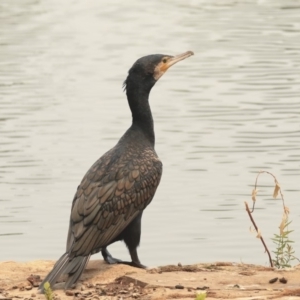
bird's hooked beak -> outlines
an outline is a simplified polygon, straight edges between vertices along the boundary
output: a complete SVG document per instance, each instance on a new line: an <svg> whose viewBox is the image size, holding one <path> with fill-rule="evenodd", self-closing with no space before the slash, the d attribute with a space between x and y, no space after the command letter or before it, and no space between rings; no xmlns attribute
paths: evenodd
<svg viewBox="0 0 300 300"><path fill-rule="evenodd" d="M165 72L169 67L170 67L176 63L189 57L195 54L191 51L187 51L187 52L171 57L168 60L167 58L167 62L164 65Z"/></svg>
<svg viewBox="0 0 300 300"><path fill-rule="evenodd" d="M157 65L154 72L154 76L155 80L158 80L170 67L178 62L187 58L195 54L191 51L188 51L181 54L174 56L167 56L163 58L161 62Z"/></svg>

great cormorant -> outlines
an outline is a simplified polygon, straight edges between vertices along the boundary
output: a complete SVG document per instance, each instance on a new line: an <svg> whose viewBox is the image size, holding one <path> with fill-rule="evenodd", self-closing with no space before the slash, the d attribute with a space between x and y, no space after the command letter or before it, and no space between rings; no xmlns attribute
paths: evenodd
<svg viewBox="0 0 300 300"><path fill-rule="evenodd" d="M78 281L92 254L101 252L106 262L110 264L117 263L125 263L136 267L145 268L140 262L137 252L141 233L141 220L143 211L151 201L159 184L162 173L162 164L154 149L155 139L152 115L148 100L150 91L157 81L166 71L172 65L192 55L194 53L190 51L175 56L157 54L143 57L137 60L129 71L128 76L124 83L129 104L132 114L132 124L115 146L94 163L83 178L75 194L72 205L66 251L55 264L52 270L38 288L43 291L44 282L49 282L52 287L63 273L68 275L65 285L65 289L69 288ZM106 247L118 240L124 240L130 254L132 261L126 262L113 258Z"/></svg>

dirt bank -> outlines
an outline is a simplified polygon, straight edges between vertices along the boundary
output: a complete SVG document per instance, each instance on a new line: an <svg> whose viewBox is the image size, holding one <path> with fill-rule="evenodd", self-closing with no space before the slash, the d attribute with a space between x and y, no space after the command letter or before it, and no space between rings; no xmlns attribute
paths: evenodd
<svg viewBox="0 0 300 300"><path fill-rule="evenodd" d="M54 291L55 299L59 300L88 299L98 300L133 299L154 300L171 299L184 300L195 299L197 293L206 293L206 299L300 299L300 265L290 270L278 271L266 267L242 264L223 263L199 264L184 266L165 266L154 269L142 270L123 265L108 265L99 260L95 260L90 262L76 288L68 291L62 289L63 283L58 283ZM53 265L54 261L37 261L22 263L9 261L0 263L0 300L45 299L43 295L37 293L37 286L42 278L49 272Z"/></svg>

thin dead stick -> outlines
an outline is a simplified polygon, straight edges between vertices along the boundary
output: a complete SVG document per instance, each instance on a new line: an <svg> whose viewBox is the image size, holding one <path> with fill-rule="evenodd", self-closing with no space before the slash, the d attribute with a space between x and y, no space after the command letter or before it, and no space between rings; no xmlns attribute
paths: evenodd
<svg viewBox="0 0 300 300"><path fill-rule="evenodd" d="M246 210L249 216L251 221L254 226L257 233L259 234L258 227L257 227L255 222L250 211L249 207L247 202L245 201ZM273 264L271 256L269 251L262 237L263 236L259 236L260 239L264 247L266 252L267 252L269 258L270 266L273 267Z"/></svg>

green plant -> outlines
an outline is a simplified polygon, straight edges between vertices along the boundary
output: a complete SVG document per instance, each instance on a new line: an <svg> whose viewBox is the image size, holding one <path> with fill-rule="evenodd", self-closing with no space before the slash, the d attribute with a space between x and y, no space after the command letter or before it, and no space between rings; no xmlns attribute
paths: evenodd
<svg viewBox="0 0 300 300"><path fill-rule="evenodd" d="M197 295L196 293L196 297L195 300L205 300L206 298L206 293L198 293Z"/></svg>
<svg viewBox="0 0 300 300"><path fill-rule="evenodd" d="M273 259L274 266L278 268L284 268L291 267L290 263L294 260L298 260L299 262L299 259L294 256L295 251L293 249L291 245L291 244L295 242L289 239L289 234L294 231L292 230L288 230L288 226L293 222L288 220L288 212L284 212L281 224L280 225L280 233L278 234L274 234L274 238L272 238L273 241L276 246L276 250L272 252L275 254L275 259Z"/></svg>
<svg viewBox="0 0 300 300"><path fill-rule="evenodd" d="M44 287L44 291L46 299L49 300L54 300L54 297L53 292L49 283L50 282L46 282L43 287Z"/></svg>

